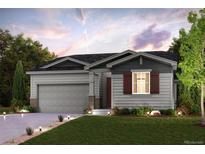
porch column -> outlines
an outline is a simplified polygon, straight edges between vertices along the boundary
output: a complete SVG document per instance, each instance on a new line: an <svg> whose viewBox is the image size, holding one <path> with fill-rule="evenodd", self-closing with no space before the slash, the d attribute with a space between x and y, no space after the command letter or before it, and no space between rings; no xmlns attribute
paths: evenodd
<svg viewBox="0 0 205 154"><path fill-rule="evenodd" d="M100 109L100 83L101 73L96 73L95 76L95 81L94 85L95 91L95 101L94 108L96 109Z"/></svg>
<svg viewBox="0 0 205 154"><path fill-rule="evenodd" d="M89 111L90 110L94 109L95 96L94 93L94 72L89 72L89 91L88 106Z"/></svg>

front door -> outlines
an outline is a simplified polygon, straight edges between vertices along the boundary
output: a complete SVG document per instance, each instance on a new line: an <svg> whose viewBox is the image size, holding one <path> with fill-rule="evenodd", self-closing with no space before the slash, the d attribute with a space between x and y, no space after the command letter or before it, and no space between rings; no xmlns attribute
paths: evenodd
<svg viewBox="0 0 205 154"><path fill-rule="evenodd" d="M109 77L107 78L106 91L107 92L106 95L107 93L106 98L107 96L106 101L106 106L109 110L111 107L111 78Z"/></svg>

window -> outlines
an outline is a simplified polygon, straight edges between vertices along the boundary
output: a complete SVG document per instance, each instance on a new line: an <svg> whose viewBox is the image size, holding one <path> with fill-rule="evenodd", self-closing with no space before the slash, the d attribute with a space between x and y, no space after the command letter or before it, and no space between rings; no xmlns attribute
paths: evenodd
<svg viewBox="0 0 205 154"><path fill-rule="evenodd" d="M132 93L135 94L150 94L150 72L132 72Z"/></svg>

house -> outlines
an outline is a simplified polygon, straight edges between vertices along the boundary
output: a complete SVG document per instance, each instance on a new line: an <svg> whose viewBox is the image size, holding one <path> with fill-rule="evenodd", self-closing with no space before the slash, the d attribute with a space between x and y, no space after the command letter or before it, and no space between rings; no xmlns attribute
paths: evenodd
<svg viewBox="0 0 205 154"><path fill-rule="evenodd" d="M177 89L175 80L174 79L174 73L177 67L177 56L173 53L161 51L139 52L128 50L120 53L96 54L75 55L57 58L54 60L40 67L27 72L30 76L30 103L32 107L37 108L41 112L50 112L83 113L85 109L89 109L93 110L100 109L110 109L115 107L124 108L135 108L143 106L148 106L157 109L167 109L175 107Z"/></svg>

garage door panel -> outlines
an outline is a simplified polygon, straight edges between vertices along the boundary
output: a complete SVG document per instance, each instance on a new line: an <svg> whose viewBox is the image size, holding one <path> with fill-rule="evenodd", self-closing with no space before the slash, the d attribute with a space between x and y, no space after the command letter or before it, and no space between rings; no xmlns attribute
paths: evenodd
<svg viewBox="0 0 205 154"><path fill-rule="evenodd" d="M88 100L88 91L89 89L88 84L72 84L68 85L40 85L39 88L39 108L40 112L53 112L58 113L56 112L63 113L83 113L83 110L86 109Z"/></svg>

